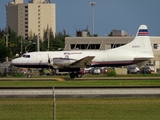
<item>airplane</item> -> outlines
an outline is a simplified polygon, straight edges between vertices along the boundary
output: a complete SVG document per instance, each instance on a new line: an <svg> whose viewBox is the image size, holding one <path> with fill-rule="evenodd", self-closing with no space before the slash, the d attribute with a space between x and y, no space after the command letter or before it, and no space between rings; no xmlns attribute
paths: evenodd
<svg viewBox="0 0 160 120"><path fill-rule="evenodd" d="M45 68L58 69L59 71L70 72L70 78L81 77L83 75L79 72L81 68L96 67L115 67L124 66L146 61L151 59L155 57L154 56L151 45L150 39L148 35L148 29L146 25L140 25L140 26L134 39L130 42L129 43L119 47L113 49L103 50L98 50L86 51L82 50L68 51L43 51L24 53L21 57L11 60L11 65L19 67L34 68ZM30 73L27 77L31 77Z"/></svg>

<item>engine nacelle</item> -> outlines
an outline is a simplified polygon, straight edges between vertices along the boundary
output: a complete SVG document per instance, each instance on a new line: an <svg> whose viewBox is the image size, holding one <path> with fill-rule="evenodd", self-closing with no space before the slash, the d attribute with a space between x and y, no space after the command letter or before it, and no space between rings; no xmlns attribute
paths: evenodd
<svg viewBox="0 0 160 120"><path fill-rule="evenodd" d="M54 68L62 68L66 67L77 60L69 58L52 58L51 61L51 66Z"/></svg>

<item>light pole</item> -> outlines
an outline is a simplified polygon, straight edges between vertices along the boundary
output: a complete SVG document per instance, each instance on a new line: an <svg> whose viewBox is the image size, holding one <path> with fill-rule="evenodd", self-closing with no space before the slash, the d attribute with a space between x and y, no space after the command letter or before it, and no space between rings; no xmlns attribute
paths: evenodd
<svg viewBox="0 0 160 120"><path fill-rule="evenodd" d="M8 47L8 38L9 34L4 34L4 35L6 39L6 47ZM6 56L6 63L8 63L8 56Z"/></svg>
<svg viewBox="0 0 160 120"><path fill-rule="evenodd" d="M96 3L94 2L90 2L90 4L92 7L92 33L94 37L94 5L96 5Z"/></svg>

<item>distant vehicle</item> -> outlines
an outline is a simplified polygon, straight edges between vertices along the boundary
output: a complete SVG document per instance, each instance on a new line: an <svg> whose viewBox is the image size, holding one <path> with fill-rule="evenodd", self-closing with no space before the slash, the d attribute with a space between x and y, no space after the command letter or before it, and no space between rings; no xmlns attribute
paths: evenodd
<svg viewBox="0 0 160 120"><path fill-rule="evenodd" d="M86 71L83 67L80 71L80 74L85 75L86 73Z"/></svg>
<svg viewBox="0 0 160 120"><path fill-rule="evenodd" d="M104 68L103 71L104 74L107 74L108 73L108 69L106 68Z"/></svg>
<svg viewBox="0 0 160 120"><path fill-rule="evenodd" d="M145 65L151 69L151 73L155 73L155 66L152 64L147 64Z"/></svg>
<svg viewBox="0 0 160 120"><path fill-rule="evenodd" d="M89 71L90 74L97 75L101 74L101 72L100 68L95 68L97 67L93 68Z"/></svg>
<svg viewBox="0 0 160 120"><path fill-rule="evenodd" d="M134 66L130 66L132 67L128 67L127 71L129 75L130 74L139 74L140 71L138 67Z"/></svg>
<svg viewBox="0 0 160 120"><path fill-rule="evenodd" d="M151 74L152 71L151 70L148 66L144 66L146 67L142 67L140 70L140 73L145 74Z"/></svg>
<svg viewBox="0 0 160 120"><path fill-rule="evenodd" d="M92 67L88 67L90 68L84 68L85 72L85 74L89 74L90 70L94 68Z"/></svg>

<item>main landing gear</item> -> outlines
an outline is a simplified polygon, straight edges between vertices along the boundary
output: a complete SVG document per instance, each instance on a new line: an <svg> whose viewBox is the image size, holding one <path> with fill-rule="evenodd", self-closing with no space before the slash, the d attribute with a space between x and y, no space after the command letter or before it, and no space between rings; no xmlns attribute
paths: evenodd
<svg viewBox="0 0 160 120"><path fill-rule="evenodd" d="M70 73L70 78L76 78L74 77L81 78L82 76L82 74L78 72L75 73L73 72Z"/></svg>

